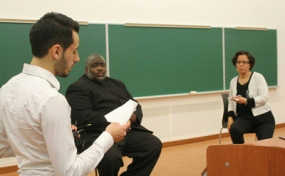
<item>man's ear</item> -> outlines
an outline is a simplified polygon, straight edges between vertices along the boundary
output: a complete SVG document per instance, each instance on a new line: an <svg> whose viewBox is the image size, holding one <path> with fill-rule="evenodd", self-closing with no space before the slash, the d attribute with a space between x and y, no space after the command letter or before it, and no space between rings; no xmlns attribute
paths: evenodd
<svg viewBox="0 0 285 176"><path fill-rule="evenodd" d="M60 60L63 54L63 49L60 44L55 44L49 49L49 53L52 58L57 61Z"/></svg>
<svg viewBox="0 0 285 176"><path fill-rule="evenodd" d="M88 71L88 66L85 66L85 72L87 75Z"/></svg>

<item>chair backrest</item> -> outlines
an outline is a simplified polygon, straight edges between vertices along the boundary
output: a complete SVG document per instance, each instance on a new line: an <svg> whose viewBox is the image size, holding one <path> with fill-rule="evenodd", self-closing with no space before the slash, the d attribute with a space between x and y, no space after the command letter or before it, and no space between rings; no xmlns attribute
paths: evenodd
<svg viewBox="0 0 285 176"><path fill-rule="evenodd" d="M235 144L219 145L212 145L207 148L207 156L206 154L207 162L207 169L208 175L229 176L251 176L255 175L262 176L284 176L285 174L284 164L285 160L285 148L277 146L283 142L279 141L274 145L275 141L266 141L265 143L269 142L268 146L264 145L257 146L253 143L249 145L247 144L239 145Z"/></svg>
<svg viewBox="0 0 285 176"><path fill-rule="evenodd" d="M229 94L227 91L226 93L222 93L221 96L223 101L224 109L222 121L222 128L227 128L227 124L228 118L227 119L228 111L228 100Z"/></svg>

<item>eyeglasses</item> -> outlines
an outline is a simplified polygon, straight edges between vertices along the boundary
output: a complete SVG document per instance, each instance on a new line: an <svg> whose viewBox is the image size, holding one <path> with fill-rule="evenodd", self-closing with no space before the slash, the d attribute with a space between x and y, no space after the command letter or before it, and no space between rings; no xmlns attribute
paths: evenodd
<svg viewBox="0 0 285 176"><path fill-rule="evenodd" d="M236 64L249 64L249 61L237 61Z"/></svg>

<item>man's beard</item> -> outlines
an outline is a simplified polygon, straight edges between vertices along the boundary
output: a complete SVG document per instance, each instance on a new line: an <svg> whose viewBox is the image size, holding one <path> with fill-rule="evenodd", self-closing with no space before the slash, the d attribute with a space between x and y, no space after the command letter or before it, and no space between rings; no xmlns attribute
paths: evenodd
<svg viewBox="0 0 285 176"><path fill-rule="evenodd" d="M88 69L86 75L90 80L100 80L98 81L103 80L106 78L106 74L104 77L97 78L90 70L91 69Z"/></svg>
<svg viewBox="0 0 285 176"><path fill-rule="evenodd" d="M66 77L69 75L69 71L68 73L64 72L67 70L67 62L65 58L65 55L63 54L59 61L55 64L55 74L60 77Z"/></svg>

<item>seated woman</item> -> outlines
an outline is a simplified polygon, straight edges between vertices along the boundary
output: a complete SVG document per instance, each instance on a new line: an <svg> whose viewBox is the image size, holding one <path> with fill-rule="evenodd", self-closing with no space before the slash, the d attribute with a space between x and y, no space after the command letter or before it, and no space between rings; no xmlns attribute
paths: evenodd
<svg viewBox="0 0 285 176"><path fill-rule="evenodd" d="M228 109L229 112L228 117L228 127L232 140L234 144L240 144L244 143L243 133L253 132L256 133L258 140L260 140L268 138L272 138L275 127L275 120L270 107L268 103L268 86L265 79L261 73L251 71L255 63L255 58L248 52L244 51L240 51L235 54L232 60L233 65L235 66L238 73L238 75L231 80L230 85L230 89Z"/></svg>

